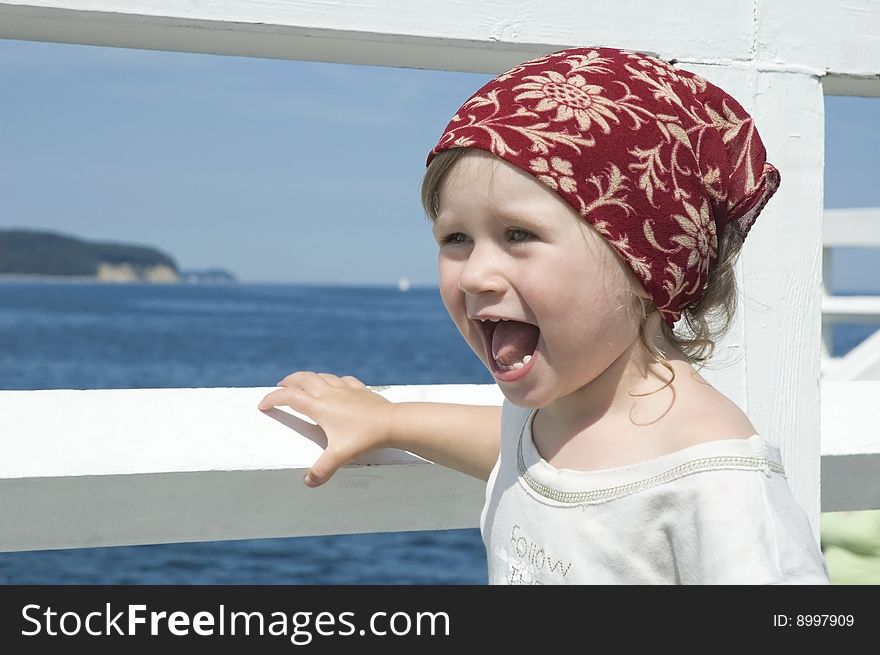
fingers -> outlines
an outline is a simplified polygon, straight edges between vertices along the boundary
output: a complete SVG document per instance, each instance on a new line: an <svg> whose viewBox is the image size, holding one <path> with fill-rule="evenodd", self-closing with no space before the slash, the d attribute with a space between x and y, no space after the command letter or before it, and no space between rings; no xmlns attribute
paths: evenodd
<svg viewBox="0 0 880 655"><path fill-rule="evenodd" d="M258 404L258 409L265 411L273 407L282 406L288 406L309 416L313 416L311 411L315 402L315 397L299 387L291 386L281 388L271 392L264 397Z"/></svg>
<svg viewBox="0 0 880 655"><path fill-rule="evenodd" d="M316 398L320 398L330 388L336 385L332 385L321 375L327 375L309 371L299 371L284 378L278 385L288 388L299 388ZM337 385L342 386L340 381Z"/></svg>
<svg viewBox="0 0 880 655"><path fill-rule="evenodd" d="M328 373L320 373L309 371L298 371L287 376L277 383L277 386L299 386L308 391L313 395L318 396L325 386L342 387L349 386L353 386L357 388L363 388L366 386L356 378L349 376L342 378L336 375Z"/></svg>
<svg viewBox="0 0 880 655"><path fill-rule="evenodd" d="M308 416L313 417L312 407L320 401L303 389L297 386L287 386L275 390L266 395L258 404L258 408L263 411L267 411L273 407L285 405ZM316 487L325 483L338 469L345 462L328 447L313 465L304 478L304 483L310 487Z"/></svg>
<svg viewBox="0 0 880 655"><path fill-rule="evenodd" d="M310 371L298 371L288 375L278 382L276 386L282 386L301 385L303 381L312 378L317 377L317 373Z"/></svg>
<svg viewBox="0 0 880 655"><path fill-rule="evenodd" d="M344 462L336 456L332 451L328 449L318 458L304 477L304 483L310 487L316 487L322 485L330 479Z"/></svg>
<svg viewBox="0 0 880 655"><path fill-rule="evenodd" d="M343 387L347 386L339 377L333 374L325 373L318 373L318 376L328 384L335 387Z"/></svg>
<svg viewBox="0 0 880 655"><path fill-rule="evenodd" d="M345 397L345 392L340 397L339 392L331 392L331 389L367 389L366 385L354 376L339 377L333 374L308 371L297 371L285 377L276 384L279 388L266 395L257 406L262 412L276 406L286 405L322 424L329 398ZM304 482L308 487L317 487L327 482L348 459L337 447L331 442L305 475Z"/></svg>

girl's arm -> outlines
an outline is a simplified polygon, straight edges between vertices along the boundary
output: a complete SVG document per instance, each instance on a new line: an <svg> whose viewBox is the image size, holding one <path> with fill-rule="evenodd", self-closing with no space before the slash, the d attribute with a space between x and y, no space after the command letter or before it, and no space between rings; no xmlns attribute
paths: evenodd
<svg viewBox="0 0 880 655"><path fill-rule="evenodd" d="M404 449L428 460L486 481L498 457L500 445L500 407L424 402L393 403L369 389L359 380L351 376L341 378L330 374L302 371L291 374L279 383L279 388L263 398L258 407L264 411L276 406L286 405L314 420L328 437L326 449L306 475L305 483L310 486L318 486L324 483L344 464L361 454L376 448L389 447Z"/></svg>

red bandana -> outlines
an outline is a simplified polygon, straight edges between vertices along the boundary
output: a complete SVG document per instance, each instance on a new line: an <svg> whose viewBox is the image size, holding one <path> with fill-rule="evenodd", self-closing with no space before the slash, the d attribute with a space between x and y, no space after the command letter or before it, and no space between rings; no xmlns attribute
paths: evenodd
<svg viewBox="0 0 880 655"><path fill-rule="evenodd" d="M670 327L684 309L699 299L717 255L717 233L732 222L744 238L762 209L780 185L780 173L766 161L766 151L750 116L733 97L701 77L644 54L628 50L583 47L564 50L530 60L492 79L461 106L428 156L428 165L437 153L449 148L470 147L486 150L528 172L560 195L606 239L635 273Z"/></svg>

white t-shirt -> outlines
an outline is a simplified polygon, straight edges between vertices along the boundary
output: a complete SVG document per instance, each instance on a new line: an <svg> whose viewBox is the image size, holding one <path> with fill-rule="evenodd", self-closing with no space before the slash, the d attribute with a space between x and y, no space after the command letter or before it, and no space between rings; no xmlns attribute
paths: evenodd
<svg viewBox="0 0 880 655"><path fill-rule="evenodd" d="M480 529L486 545L490 584L829 584L828 569L805 513L797 503L786 480L778 450L758 434L746 439L728 439L699 444L636 464L592 471L557 469L541 458L532 440L531 425L535 412L505 402L502 409L501 453L488 481Z"/></svg>

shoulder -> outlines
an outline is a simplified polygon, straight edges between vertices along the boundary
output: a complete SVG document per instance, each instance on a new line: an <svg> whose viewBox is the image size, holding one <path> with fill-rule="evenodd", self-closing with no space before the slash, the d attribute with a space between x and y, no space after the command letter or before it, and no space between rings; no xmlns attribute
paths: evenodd
<svg viewBox="0 0 880 655"><path fill-rule="evenodd" d="M688 381L687 393L682 394L682 401L674 411L674 420L667 422L668 437L673 447L679 449L707 442L729 439L746 439L756 434L757 430L743 410L732 400L706 382Z"/></svg>

